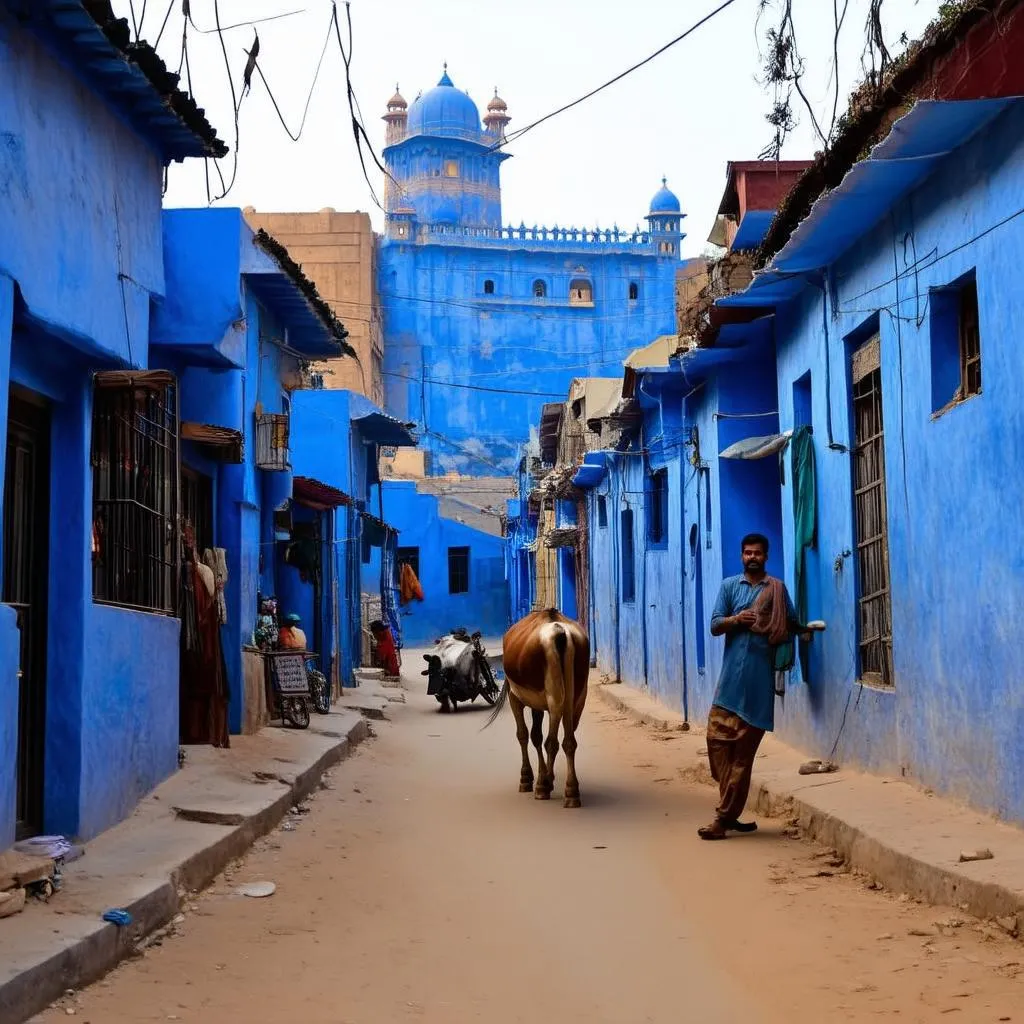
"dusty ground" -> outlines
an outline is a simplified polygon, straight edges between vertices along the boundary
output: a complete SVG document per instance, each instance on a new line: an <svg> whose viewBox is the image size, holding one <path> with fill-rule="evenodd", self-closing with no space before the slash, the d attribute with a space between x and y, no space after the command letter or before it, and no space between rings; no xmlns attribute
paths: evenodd
<svg viewBox="0 0 1024 1024"><path fill-rule="evenodd" d="M822 850L785 834L785 822L762 821L760 833L707 845L694 836L714 805L711 790L682 777L672 737L629 724L593 698L584 718L578 762L585 808L574 812L518 794L518 753L510 714L483 733L484 708L441 718L415 676L407 705L394 705L392 723L375 723L377 736L335 770L315 800L194 903L175 933L91 989L68 998L39 1020L76 1019L98 1024L176 1020L262 1024L360 1024L552 1021L615 1024L690 1021L796 1022L869 1021L888 1016L903 1021L1024 1021L1024 946L951 913L900 900L848 875ZM233 892L243 882L268 879L278 886L269 899L248 899Z"/></svg>

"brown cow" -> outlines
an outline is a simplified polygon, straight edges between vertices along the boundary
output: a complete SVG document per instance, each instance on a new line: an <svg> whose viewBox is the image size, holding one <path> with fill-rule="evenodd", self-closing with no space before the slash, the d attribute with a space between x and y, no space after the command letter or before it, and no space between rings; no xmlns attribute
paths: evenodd
<svg viewBox="0 0 1024 1024"><path fill-rule="evenodd" d="M552 608L531 613L510 628L503 638L503 659L505 682L500 698L487 724L495 720L506 700L511 704L522 754L520 792L530 792L535 782L526 740L531 737L537 750L539 766L535 792L536 799L549 799L554 786L554 766L559 744L559 726L564 728L563 748L568 766L563 805L568 808L581 807L578 781L575 770L576 732L586 701L589 670L589 638L580 625ZM549 731L542 748L544 711L549 712ZM532 710L533 728L528 732L524 715L525 706Z"/></svg>

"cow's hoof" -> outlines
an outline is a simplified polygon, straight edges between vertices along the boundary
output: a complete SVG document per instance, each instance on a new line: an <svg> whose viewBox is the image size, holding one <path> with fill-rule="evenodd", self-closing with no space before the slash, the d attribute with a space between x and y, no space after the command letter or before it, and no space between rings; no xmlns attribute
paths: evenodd
<svg viewBox="0 0 1024 1024"><path fill-rule="evenodd" d="M522 781L519 786L519 793L529 793L533 791L533 781Z"/></svg>
<svg viewBox="0 0 1024 1024"><path fill-rule="evenodd" d="M551 789L537 788L534 793L535 799L540 800L550 800L551 796Z"/></svg>
<svg viewBox="0 0 1024 1024"><path fill-rule="evenodd" d="M581 800L579 796L566 796L564 800L564 808L581 808Z"/></svg>

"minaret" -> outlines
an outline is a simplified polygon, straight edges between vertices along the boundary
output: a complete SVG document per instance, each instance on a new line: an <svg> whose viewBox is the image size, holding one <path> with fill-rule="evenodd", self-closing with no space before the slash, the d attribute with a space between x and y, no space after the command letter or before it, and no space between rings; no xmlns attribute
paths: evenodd
<svg viewBox="0 0 1024 1024"><path fill-rule="evenodd" d="M406 135L408 112L408 105L400 93L397 83L394 96L388 101L386 114L382 118L387 124L385 145L390 146L400 142ZM393 201L400 197L394 195L395 187L390 177L386 177L384 189L385 203L385 209L391 209Z"/></svg>
<svg viewBox="0 0 1024 1024"><path fill-rule="evenodd" d="M496 142L505 142L505 128L511 120L507 113L507 105L499 96L496 87L494 96L488 104L487 113L483 120L486 132L494 137Z"/></svg>
<svg viewBox="0 0 1024 1024"><path fill-rule="evenodd" d="M662 177L662 186L652 199L647 219L652 243L660 257L679 259L681 242L685 235L680 226L684 215L681 211L681 206L678 198L667 186L667 179Z"/></svg>

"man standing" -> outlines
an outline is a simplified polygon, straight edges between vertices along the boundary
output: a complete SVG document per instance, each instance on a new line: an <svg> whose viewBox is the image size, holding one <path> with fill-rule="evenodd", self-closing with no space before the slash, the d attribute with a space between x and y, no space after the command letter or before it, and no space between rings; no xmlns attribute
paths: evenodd
<svg viewBox="0 0 1024 1024"><path fill-rule="evenodd" d="M738 820L747 800L755 755L765 732L774 727L774 652L798 627L795 609L783 583L764 571L770 543L762 534L748 534L741 543L743 574L723 580L711 619L710 631L713 636L726 635L723 665L707 726L707 748L712 776L721 790L714 823L697 830L702 840L726 839L728 832L755 832L757 823Z"/></svg>

